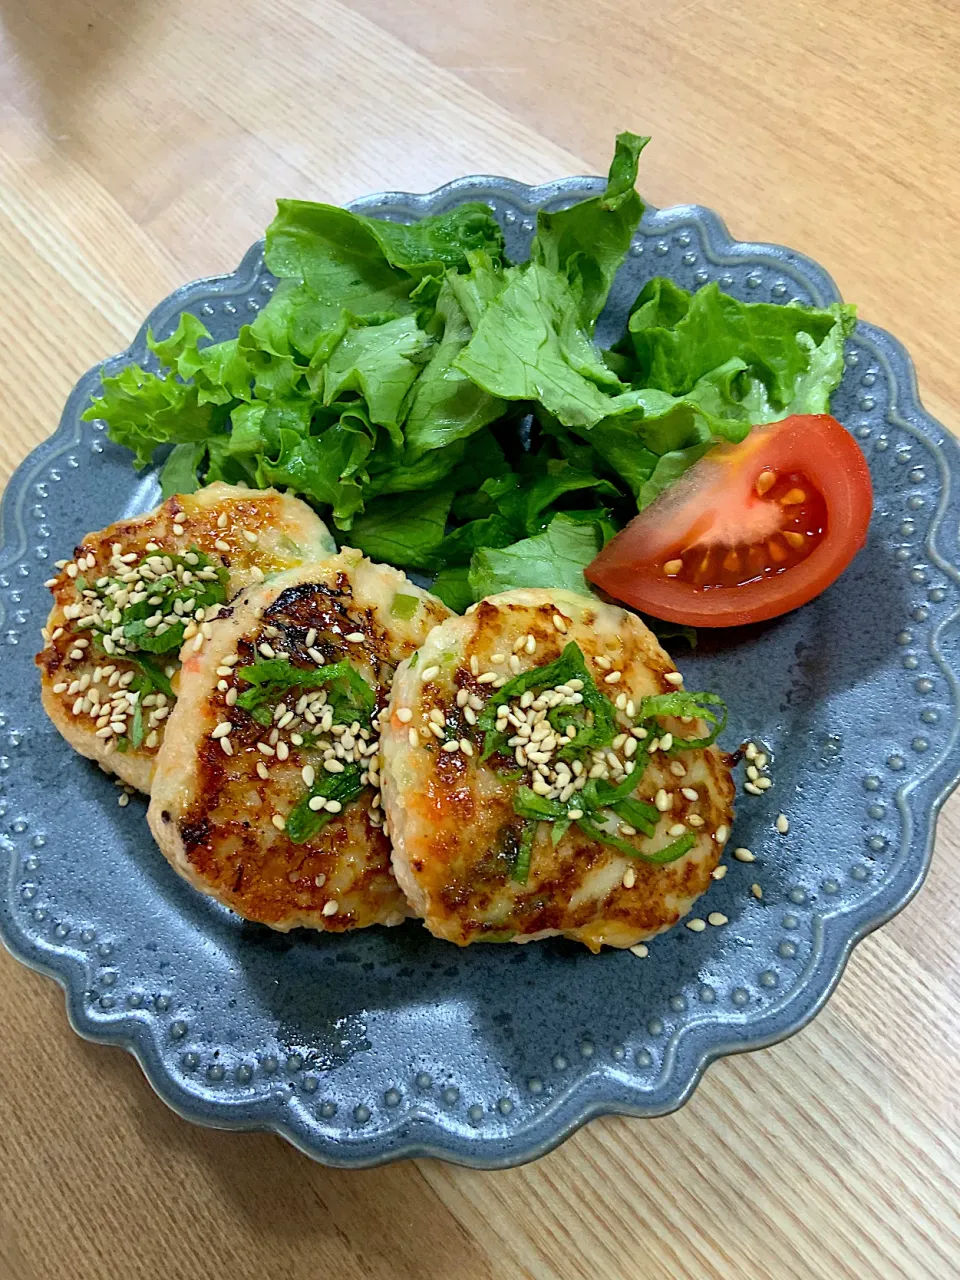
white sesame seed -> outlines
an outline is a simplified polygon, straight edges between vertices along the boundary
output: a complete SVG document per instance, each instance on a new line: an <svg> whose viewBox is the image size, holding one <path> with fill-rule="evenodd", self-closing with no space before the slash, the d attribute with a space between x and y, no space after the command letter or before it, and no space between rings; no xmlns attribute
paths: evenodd
<svg viewBox="0 0 960 1280"><path fill-rule="evenodd" d="M757 749L756 744L751 741L747 743L744 753L747 760L751 761L755 760L757 753Z"/></svg>
<svg viewBox="0 0 960 1280"><path fill-rule="evenodd" d="M755 861L755 856L748 848L742 847L734 849L734 857L739 861L745 863L751 863Z"/></svg>
<svg viewBox="0 0 960 1280"><path fill-rule="evenodd" d="M768 777L762 777L757 780L755 785L761 792L771 788L772 786L772 780Z"/></svg>
<svg viewBox="0 0 960 1280"><path fill-rule="evenodd" d="M261 779L265 780L269 778L269 772L266 765L262 761L258 761L256 766L257 772Z"/></svg>
<svg viewBox="0 0 960 1280"><path fill-rule="evenodd" d="M677 777L684 777L687 771L685 766L679 760L672 760L669 765L669 769L672 774Z"/></svg>
<svg viewBox="0 0 960 1280"><path fill-rule="evenodd" d="M217 528L223 529L227 527L228 519L227 514L224 512L219 515L217 522Z"/></svg>
<svg viewBox="0 0 960 1280"><path fill-rule="evenodd" d="M219 739L220 746L224 754L231 757L233 753L233 747L229 737L224 736Z"/></svg>
<svg viewBox="0 0 960 1280"><path fill-rule="evenodd" d="M308 764L304 766L301 771L301 776L304 782L307 787L312 787L315 781L315 770L313 766Z"/></svg>
<svg viewBox="0 0 960 1280"><path fill-rule="evenodd" d="M762 900L763 895L761 886L757 883L753 883L751 886L751 894L758 900Z"/></svg>
<svg viewBox="0 0 960 1280"><path fill-rule="evenodd" d="M755 761L757 767L762 770L762 769L766 768L768 761L767 755L763 752L758 751Z"/></svg>
<svg viewBox="0 0 960 1280"><path fill-rule="evenodd" d="M395 711L396 718L402 723L409 723L413 717L413 713L411 709L406 707L400 707Z"/></svg>
<svg viewBox="0 0 960 1280"><path fill-rule="evenodd" d="M278 741L276 748L276 755L278 760L285 761L289 755L289 749L286 743L282 741Z"/></svg>
<svg viewBox="0 0 960 1280"><path fill-rule="evenodd" d="M520 660L516 654L511 654L509 660L509 664L511 671L515 674L519 674L521 669Z"/></svg>
<svg viewBox="0 0 960 1280"><path fill-rule="evenodd" d="M254 546L258 541L258 534L255 532L247 530L243 530L243 536L247 542Z"/></svg>
<svg viewBox="0 0 960 1280"><path fill-rule="evenodd" d="M257 565L250 566L250 575L257 581L263 581L265 576L263 569Z"/></svg>
<svg viewBox="0 0 960 1280"><path fill-rule="evenodd" d="M673 735L668 732L661 737L659 745L661 751L667 752L673 747Z"/></svg>
<svg viewBox="0 0 960 1280"><path fill-rule="evenodd" d="M556 630L562 634L567 634L567 624L565 619L559 614L554 614L552 618L552 623Z"/></svg>
<svg viewBox="0 0 960 1280"><path fill-rule="evenodd" d="M695 789L688 787L683 787L681 790L681 794L687 799L693 802L697 801L699 798L699 794Z"/></svg>
<svg viewBox="0 0 960 1280"><path fill-rule="evenodd" d="M664 680L668 683L677 687L683 684L684 676L680 673L675 671L664 673Z"/></svg>
<svg viewBox="0 0 960 1280"><path fill-rule="evenodd" d="M308 801L308 808L315 813L325 809L327 803L324 797L320 796L313 796Z"/></svg>
<svg viewBox="0 0 960 1280"><path fill-rule="evenodd" d="M713 879L718 881L723 879L727 875L728 867L725 865L720 865L715 868L711 874Z"/></svg>
<svg viewBox="0 0 960 1280"><path fill-rule="evenodd" d="M700 816L696 814L689 814L686 820L689 825L696 828L701 828L704 824L704 819Z"/></svg>
<svg viewBox="0 0 960 1280"><path fill-rule="evenodd" d="M761 789L755 784L749 781L744 783L744 789L747 793L758 796L762 794Z"/></svg>
<svg viewBox="0 0 960 1280"><path fill-rule="evenodd" d="M233 727L232 723L228 721L222 721L212 730L211 737L214 739L218 739L230 734Z"/></svg>
<svg viewBox="0 0 960 1280"><path fill-rule="evenodd" d="M697 933L703 932L707 928L705 921L699 918L694 918L686 922L686 928L691 931Z"/></svg>
<svg viewBox="0 0 960 1280"><path fill-rule="evenodd" d="M341 812L343 807L341 802L330 799L329 798L326 803L326 808L328 812L335 814Z"/></svg>
<svg viewBox="0 0 960 1280"><path fill-rule="evenodd" d="M335 900L328 900L322 909L322 916L331 917L337 913L339 909L339 903Z"/></svg>
<svg viewBox="0 0 960 1280"><path fill-rule="evenodd" d="M324 760L323 765L324 769L329 772L338 774L344 772L344 764L337 760L332 758Z"/></svg>
<svg viewBox="0 0 960 1280"><path fill-rule="evenodd" d="M273 814L271 820L272 823L277 830L282 831L284 830L286 825L285 820L281 814Z"/></svg>
<svg viewBox="0 0 960 1280"><path fill-rule="evenodd" d="M709 924L715 927L720 927L728 923L728 917L724 914L718 911L714 911L709 914L707 918Z"/></svg>
<svg viewBox="0 0 960 1280"><path fill-rule="evenodd" d="M461 738L459 741L460 750L468 757L474 755L473 747L469 740L465 738Z"/></svg>
<svg viewBox="0 0 960 1280"><path fill-rule="evenodd" d="M646 944L640 943L629 948L630 953L639 958L646 958L649 954L649 949Z"/></svg>
<svg viewBox="0 0 960 1280"><path fill-rule="evenodd" d="M193 639L191 647L193 651L199 651L203 644L205 638L202 632L198 632Z"/></svg>
<svg viewBox="0 0 960 1280"><path fill-rule="evenodd" d="M567 811L567 816L571 821L575 821L583 817L583 810L578 808L572 808Z"/></svg>
<svg viewBox="0 0 960 1280"><path fill-rule="evenodd" d="M686 833L687 827L682 823L675 823L668 830L668 834L672 837L679 837Z"/></svg>
<svg viewBox="0 0 960 1280"><path fill-rule="evenodd" d="M260 654L266 658L272 659L276 656L275 651L271 645L267 642L263 642L257 647Z"/></svg>
<svg viewBox="0 0 960 1280"><path fill-rule="evenodd" d="M729 828L724 824L720 825L715 832L715 839L718 844L724 844L727 840L729 836Z"/></svg>
<svg viewBox="0 0 960 1280"><path fill-rule="evenodd" d="M177 523L173 523L173 532L175 536L182 536L184 532L184 525Z"/></svg>
<svg viewBox="0 0 960 1280"><path fill-rule="evenodd" d="M362 632L355 631L348 634L344 637L347 642L352 643L361 643L366 639Z"/></svg>
<svg viewBox="0 0 960 1280"><path fill-rule="evenodd" d="M628 867L625 871L622 878L622 885L625 889L629 889L633 888L636 882L636 874L633 868Z"/></svg>
<svg viewBox="0 0 960 1280"><path fill-rule="evenodd" d="M460 750L460 743L455 740L450 740L443 743L441 750L450 753Z"/></svg>
<svg viewBox="0 0 960 1280"><path fill-rule="evenodd" d="M609 672L604 678L604 682L608 684L616 684L622 679L622 672L618 670Z"/></svg>
<svg viewBox="0 0 960 1280"><path fill-rule="evenodd" d="M781 834L788 834L790 827L789 820L786 815L781 813L776 820L776 829Z"/></svg>
<svg viewBox="0 0 960 1280"><path fill-rule="evenodd" d="M265 755L272 757L275 753L274 748L264 741L258 741L256 745L259 751Z"/></svg>
<svg viewBox="0 0 960 1280"><path fill-rule="evenodd" d="M495 672L486 672L478 677L478 684L493 684L498 678Z"/></svg>
<svg viewBox="0 0 960 1280"><path fill-rule="evenodd" d="M411 727L408 734L409 745L413 748L417 748L420 743L419 735L417 729L413 727Z"/></svg>
<svg viewBox="0 0 960 1280"><path fill-rule="evenodd" d="M532 634L528 634L526 638L524 647L526 654L533 656L536 652L537 644L536 639Z"/></svg>
<svg viewBox="0 0 960 1280"><path fill-rule="evenodd" d="M755 765L749 765L746 769L746 775L748 779L755 782L760 777L759 771Z"/></svg>
<svg viewBox="0 0 960 1280"><path fill-rule="evenodd" d="M470 656L469 664L472 675L477 676L479 675L479 662L478 658L475 654ZM424 678L426 678L426 671L424 674ZM428 668L428 670L432 670L432 668Z"/></svg>
<svg viewBox="0 0 960 1280"><path fill-rule="evenodd" d="M663 788L660 788L656 794L654 802L658 811L665 812L671 807L671 798Z"/></svg>
<svg viewBox="0 0 960 1280"><path fill-rule="evenodd" d="M217 539L214 544L216 550L223 552L227 552L231 549L229 545L224 539Z"/></svg>

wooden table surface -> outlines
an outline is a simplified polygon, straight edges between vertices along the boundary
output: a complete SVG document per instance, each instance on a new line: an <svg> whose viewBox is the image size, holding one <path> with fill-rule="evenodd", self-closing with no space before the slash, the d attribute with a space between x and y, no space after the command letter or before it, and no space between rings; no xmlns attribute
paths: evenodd
<svg viewBox="0 0 960 1280"><path fill-rule="evenodd" d="M960 289L960 17L955 0L649 0L645 1L513 0L0 0L0 289L3 299L1 478L56 424L65 395L84 369L127 343L150 307L184 279L231 268L267 223L277 194L342 201L375 188L427 189L464 172L500 172L530 181L605 168L615 133L624 126L655 135L642 161L642 190L656 205L698 201L721 210L735 236L788 243L821 260L865 317L895 331L913 353L927 407L956 428L960 361L956 310ZM940 822L937 854L927 886L902 916L860 945L834 998L812 1027L782 1046L717 1064L682 1112L656 1122L597 1121L543 1161L511 1172L477 1173L427 1161L353 1174L321 1169L274 1137L206 1132L177 1119L153 1094L130 1056L80 1041L68 1028L60 990L0 952L0 1276L5 1280L124 1280L205 1276L425 1280L706 1277L950 1277L960 1275L960 1090L958 1086L960 938L960 803L948 803Z"/></svg>

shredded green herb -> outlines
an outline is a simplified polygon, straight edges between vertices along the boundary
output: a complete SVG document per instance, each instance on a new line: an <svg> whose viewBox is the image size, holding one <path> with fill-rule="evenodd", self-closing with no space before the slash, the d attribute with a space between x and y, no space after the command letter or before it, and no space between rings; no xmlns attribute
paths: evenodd
<svg viewBox="0 0 960 1280"><path fill-rule="evenodd" d="M365 788L361 781L362 771L358 765L347 765L341 773L321 772L314 783L288 816L285 829L288 838L295 844L305 843L318 833L334 815L325 810L310 809L310 800L320 796L325 800L335 800L344 806L356 799Z"/></svg>

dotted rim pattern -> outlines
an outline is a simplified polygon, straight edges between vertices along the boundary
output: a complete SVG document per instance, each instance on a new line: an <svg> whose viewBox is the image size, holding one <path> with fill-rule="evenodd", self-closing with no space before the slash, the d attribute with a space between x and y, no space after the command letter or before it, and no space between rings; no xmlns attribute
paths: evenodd
<svg viewBox="0 0 960 1280"><path fill-rule="evenodd" d="M936 471L936 505L930 513L919 495L907 500L916 515L900 523L905 539L929 519L920 549L906 545L895 555L927 601L910 615L922 628L898 633L899 663L925 697L941 677L947 693L949 723L934 745L926 735L942 713L926 707L909 752L893 751L881 766L898 782L894 798L900 828L897 848L878 831L866 837L867 861L853 863L849 875L865 892L832 908L841 886L832 877L821 884L822 898L797 885L784 892L779 959L798 962L783 990L759 1012L746 986L731 990L725 1022L693 1016L670 1027L653 1015L643 1023L649 1045L656 1043L661 1066L655 1087L642 1075L652 1053L583 1038L568 1052L556 1052L547 1066L562 1076L577 1058L583 1073L550 1091L540 1075L527 1079L528 1102L543 1096L543 1106L519 1108L506 1094L481 1106L435 1072L412 1071L408 1082L383 1091L380 1127L366 1132L374 1102L357 1100L346 1115L323 1096L308 1063L296 1053L283 1061L271 1053L231 1069L189 1047L189 1028L169 995L120 994L113 944L35 904L37 888L31 879L47 838L18 817L0 832L0 848L12 854L0 901L0 937L22 962L55 978L65 988L69 1021L80 1035L132 1051L158 1095L185 1118L214 1127L273 1130L325 1164L360 1167L403 1157L434 1156L481 1168L509 1167L545 1153L591 1118L608 1113L656 1117L687 1101L707 1066L718 1057L779 1042L811 1021L834 989L855 943L904 907L919 887L929 866L937 812L960 777L960 662L952 633L960 616L960 582L955 545L960 513L960 450L951 435L921 408L910 358L890 334L861 321L847 352L848 367L862 369L858 407L865 415L876 408L871 386L886 388L884 429L846 418L868 452L893 450L911 484L928 479L903 440L921 447ZM79 466L75 451L91 431L94 454L104 447L80 417L103 372L111 373L133 360L149 364L146 331L169 332L184 309L210 316L216 307L242 320L270 290L261 242L250 249L235 272L187 284L156 307L128 349L86 373L69 396L58 431L29 455L9 481L0 512L0 642L32 650L32 631L19 631L28 616L7 606L18 602L17 578L29 576L29 506ZM659 257L679 249L693 285L712 278L748 294L773 270L770 298L826 305L840 296L828 274L810 259L779 246L735 242L716 213L693 205L663 210L648 208L631 253ZM532 188L506 179L470 176L425 195L394 193L365 197L353 209L403 222L477 199L488 202L509 231L529 235L538 208L562 208L603 187L600 178L571 178ZM0 755L0 820L14 796L10 755ZM695 996L706 1011L718 1001L718 992L704 979ZM0 709L0 733L13 749L21 740ZM669 1015L687 1012L691 1000L678 993L664 1006ZM462 1104L472 1137L444 1119ZM880 767L862 779L868 797L882 788ZM297 1099L275 1085L291 1073L300 1079ZM779 973L768 967L756 979L761 988L777 988ZM492 1112L507 1129L486 1135L481 1124ZM95 1002L90 989L90 960L100 971ZM879 821L887 810L874 799L866 813ZM175 1072L170 1065L170 1045L183 1045ZM238 1087L233 1097L222 1087L229 1075ZM311 1118L302 1104L316 1094ZM870 855L888 854L881 868Z"/></svg>

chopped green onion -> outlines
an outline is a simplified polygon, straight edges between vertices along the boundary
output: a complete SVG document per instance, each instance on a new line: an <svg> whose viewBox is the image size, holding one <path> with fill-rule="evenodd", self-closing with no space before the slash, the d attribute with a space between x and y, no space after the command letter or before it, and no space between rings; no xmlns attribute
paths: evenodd
<svg viewBox="0 0 960 1280"><path fill-rule="evenodd" d="M402 620L410 620L416 612L421 600L416 596L397 592L393 599L390 612L393 617Z"/></svg>

